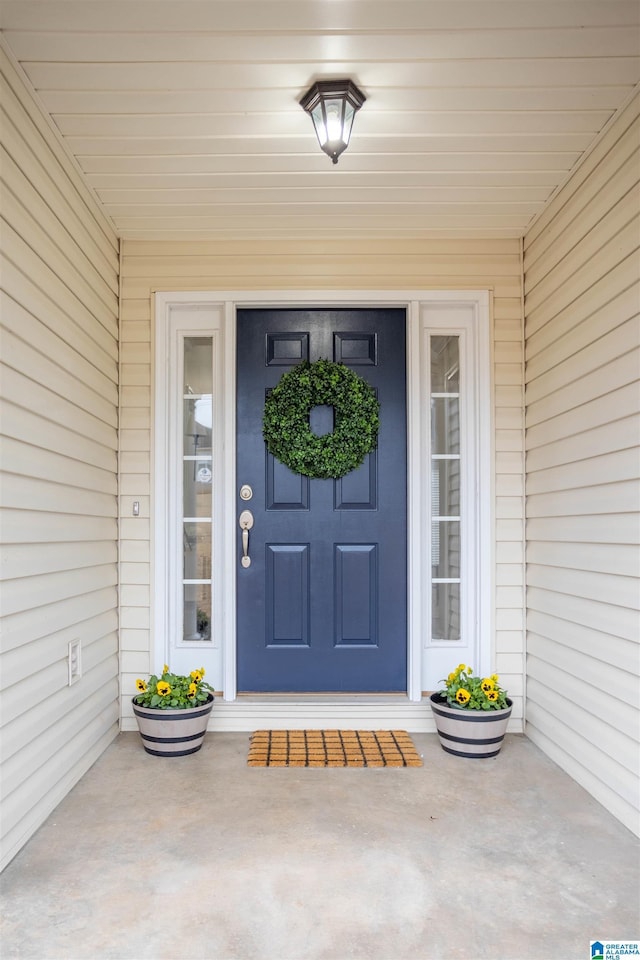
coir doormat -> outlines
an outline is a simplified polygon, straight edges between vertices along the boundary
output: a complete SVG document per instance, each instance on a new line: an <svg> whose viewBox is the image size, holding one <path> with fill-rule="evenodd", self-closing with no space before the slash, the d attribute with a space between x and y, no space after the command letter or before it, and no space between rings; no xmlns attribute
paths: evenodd
<svg viewBox="0 0 640 960"><path fill-rule="evenodd" d="M261 730L254 733L251 738L247 765L254 767L413 767L422 766L422 761L408 733L400 730L385 731L337 730Z"/></svg>

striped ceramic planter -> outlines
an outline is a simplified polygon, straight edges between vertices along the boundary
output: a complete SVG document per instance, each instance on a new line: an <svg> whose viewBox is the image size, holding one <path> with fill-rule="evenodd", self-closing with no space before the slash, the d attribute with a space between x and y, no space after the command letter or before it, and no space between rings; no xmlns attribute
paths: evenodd
<svg viewBox="0 0 640 960"><path fill-rule="evenodd" d="M499 754L512 710L512 701L507 698L508 707L503 709L487 711L467 710L450 706L442 697L440 692L435 692L430 698L433 713L442 748L447 752L456 756L471 758L490 758Z"/></svg>
<svg viewBox="0 0 640 960"><path fill-rule="evenodd" d="M137 705L135 696L132 701L134 711L145 751L155 756L168 757L176 757L185 756L196 752L202 747L214 698L210 693L207 700L201 706L183 709L155 709Z"/></svg>

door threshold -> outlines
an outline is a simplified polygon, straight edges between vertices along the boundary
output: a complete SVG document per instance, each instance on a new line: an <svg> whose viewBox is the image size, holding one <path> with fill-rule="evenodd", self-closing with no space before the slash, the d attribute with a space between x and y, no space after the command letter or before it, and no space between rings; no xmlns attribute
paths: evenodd
<svg viewBox="0 0 640 960"><path fill-rule="evenodd" d="M209 723L209 731L249 732L259 729L403 729L409 732L434 732L435 728L428 698L413 703L405 693L250 693L244 692L232 701L216 700Z"/></svg>

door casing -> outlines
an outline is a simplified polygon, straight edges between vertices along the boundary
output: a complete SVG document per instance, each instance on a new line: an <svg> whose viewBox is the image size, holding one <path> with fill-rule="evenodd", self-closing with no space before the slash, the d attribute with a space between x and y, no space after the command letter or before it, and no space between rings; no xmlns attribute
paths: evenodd
<svg viewBox="0 0 640 960"><path fill-rule="evenodd" d="M292 291L233 291L157 293L155 297L154 404L154 453L152 555L151 664L160 665L169 658L170 619L167 612L168 554L166 458L167 410L166 376L162 373L171 358L170 319L173 311L196 309L202 315L210 307L223 355L221 394L223 398L222 429L225 457L217 478L222 502L219 586L220 608L212 619L212 633L217 633L220 652L219 678L226 702L236 700L236 541L235 412L236 310L241 307L283 307L295 305L302 308L395 306L407 310L407 439L408 606L407 695L410 701L420 701L423 689L434 688L439 677L425 679L425 582L431 582L425 551L424 521L428 479L426 437L428 417L422 387L423 332L427 324L435 329L447 319L447 329L457 329L455 317L460 316L459 328L471 333L476 402L469 428L473 434L473 455L478 478L482 478L475 500L472 552L476 583L473 610L469 611L468 645L449 645L441 651L429 650L434 662L452 663L457 658L477 664L476 672L490 672L494 631L494 585L493 436L489 291Z"/></svg>

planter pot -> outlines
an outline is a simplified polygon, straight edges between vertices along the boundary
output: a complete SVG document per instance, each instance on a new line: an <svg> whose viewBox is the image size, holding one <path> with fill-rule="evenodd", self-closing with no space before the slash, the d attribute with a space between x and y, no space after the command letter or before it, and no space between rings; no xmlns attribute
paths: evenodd
<svg viewBox="0 0 640 960"><path fill-rule="evenodd" d="M449 705L439 691L429 697L442 748L447 752L456 756L471 758L490 758L496 756L500 750L512 710L512 701L507 698L508 707L500 710L482 711L458 709Z"/></svg>
<svg viewBox="0 0 640 960"><path fill-rule="evenodd" d="M145 751L155 756L168 757L176 757L185 756L196 752L202 747L214 698L210 693L206 702L199 706L185 709L157 709L140 706L134 697L132 701L134 711Z"/></svg>

